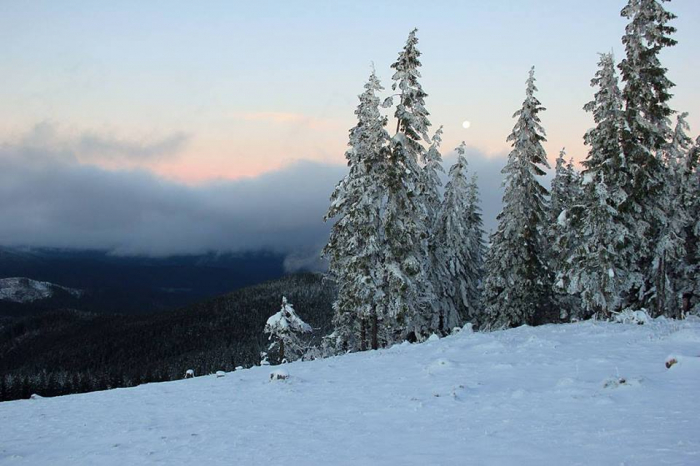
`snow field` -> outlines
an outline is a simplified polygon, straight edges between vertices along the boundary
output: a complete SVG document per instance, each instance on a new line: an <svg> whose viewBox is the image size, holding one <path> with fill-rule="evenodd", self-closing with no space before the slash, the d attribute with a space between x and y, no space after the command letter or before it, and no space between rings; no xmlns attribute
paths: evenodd
<svg viewBox="0 0 700 466"><path fill-rule="evenodd" d="M255 464L316 465L465 465L578 465L700 465L700 318L680 322L659 320L643 325L592 322L521 328L484 334L467 332L417 345L401 344L392 348L276 367L257 367L230 373L225 377L211 376L87 394L0 403L0 465L26 465ZM270 374L278 368L288 372L289 379L270 381ZM664 363L673 356L678 362L667 369Z"/></svg>

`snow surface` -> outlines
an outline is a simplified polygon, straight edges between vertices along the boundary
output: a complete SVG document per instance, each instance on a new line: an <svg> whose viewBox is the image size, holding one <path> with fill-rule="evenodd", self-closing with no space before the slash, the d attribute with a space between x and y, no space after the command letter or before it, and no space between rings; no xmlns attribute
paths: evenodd
<svg viewBox="0 0 700 466"><path fill-rule="evenodd" d="M4 278L0 279L0 300L10 301L20 303L25 303L47 298L52 296L56 289L61 289L77 297L82 296L82 291L64 287L48 282L38 281L22 277L13 277L9 278Z"/></svg>
<svg viewBox="0 0 700 466"><path fill-rule="evenodd" d="M270 382L270 367L260 367L228 373L223 379L212 376L78 395L0 403L0 465L270 464L275 465L465 465L700 465L700 318L683 321L654 320L645 325L592 322L521 328L484 334L463 331L446 338L417 345L404 344L388 349L282 366L290 378ZM679 362L665 368L670 354Z"/></svg>

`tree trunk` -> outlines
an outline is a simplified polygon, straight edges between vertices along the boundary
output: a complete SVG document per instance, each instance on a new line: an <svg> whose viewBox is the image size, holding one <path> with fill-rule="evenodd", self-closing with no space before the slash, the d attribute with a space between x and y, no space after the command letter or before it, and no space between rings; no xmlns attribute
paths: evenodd
<svg viewBox="0 0 700 466"><path fill-rule="evenodd" d="M282 339L280 339L279 342L279 349L280 365L284 360L284 343Z"/></svg>
<svg viewBox="0 0 700 466"><path fill-rule="evenodd" d="M361 320L360 344L360 350L362 351L366 351L367 347L367 322L365 317L362 317Z"/></svg>
<svg viewBox="0 0 700 466"><path fill-rule="evenodd" d="M376 313L376 309L372 314L371 319L372 317L372 338L371 345L373 350L379 349L378 348L378 321Z"/></svg>

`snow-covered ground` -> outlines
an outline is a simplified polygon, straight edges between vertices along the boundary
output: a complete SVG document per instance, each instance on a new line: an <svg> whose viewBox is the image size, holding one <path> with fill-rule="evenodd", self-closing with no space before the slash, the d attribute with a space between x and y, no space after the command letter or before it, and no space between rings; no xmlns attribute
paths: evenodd
<svg viewBox="0 0 700 466"><path fill-rule="evenodd" d="M22 277L13 277L9 278L4 278L0 279L0 300L10 301L20 303L27 303L53 296L54 292L58 289L65 291L77 297L81 297L82 291L61 286L48 282L38 281Z"/></svg>
<svg viewBox="0 0 700 466"><path fill-rule="evenodd" d="M309 465L667 465L700 465L700 319L694 318L683 322L657 321L644 325L590 322L508 330L486 334L466 332L418 345L403 344L386 350L285 365L289 379L270 381L271 367L257 367L225 374L88 394L0 403L0 465L138 465L142 464ZM664 364L672 354L678 362L668 370Z"/></svg>

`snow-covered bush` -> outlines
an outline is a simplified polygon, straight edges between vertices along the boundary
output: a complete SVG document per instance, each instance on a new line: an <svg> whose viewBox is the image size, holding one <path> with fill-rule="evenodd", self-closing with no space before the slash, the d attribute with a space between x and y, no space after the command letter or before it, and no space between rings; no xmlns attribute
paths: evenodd
<svg viewBox="0 0 700 466"><path fill-rule="evenodd" d="M194 378L195 374L193 369L188 369L185 374L185 378Z"/></svg>
<svg viewBox="0 0 700 466"><path fill-rule="evenodd" d="M299 335L312 332L312 328L298 316L290 303L283 297L280 311L279 311L268 319L263 332L269 335L270 344L267 351L261 354L262 358L262 364L279 364L285 362L290 362L300 358L306 349Z"/></svg>
<svg viewBox="0 0 700 466"><path fill-rule="evenodd" d="M628 308L618 313L613 313L613 321L619 323L632 323L640 325L647 324L653 321L651 317L645 309L637 310L632 310Z"/></svg>
<svg viewBox="0 0 700 466"><path fill-rule="evenodd" d="M286 370L282 369L277 369L270 373L270 381L283 380L285 380L289 378L289 374Z"/></svg>

